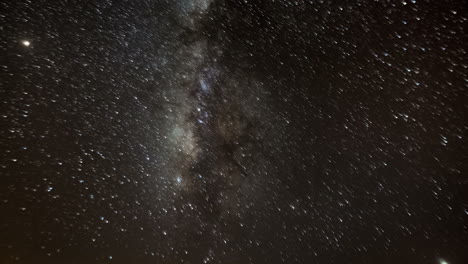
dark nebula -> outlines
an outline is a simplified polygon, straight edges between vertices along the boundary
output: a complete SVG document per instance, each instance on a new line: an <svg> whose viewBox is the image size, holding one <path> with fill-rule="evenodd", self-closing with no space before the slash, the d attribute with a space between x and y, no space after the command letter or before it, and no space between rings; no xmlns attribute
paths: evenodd
<svg viewBox="0 0 468 264"><path fill-rule="evenodd" d="M344 1L306 0L201 0L83 1L7 0L0 3L1 56L0 129L0 263L220 263L224 264L263 263L414 263L459 264L468 263L467 115L468 56L466 52L468 9L465 1L375 0Z"/></svg>

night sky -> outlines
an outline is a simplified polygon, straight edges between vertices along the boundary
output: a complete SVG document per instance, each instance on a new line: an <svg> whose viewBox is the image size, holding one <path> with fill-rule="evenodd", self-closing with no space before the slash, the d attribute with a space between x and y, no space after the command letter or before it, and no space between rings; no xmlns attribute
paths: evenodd
<svg viewBox="0 0 468 264"><path fill-rule="evenodd" d="M145 264L149 263L294 264L401 263L468 264L468 146L467 142L468 32L468 4L462 0L379 0L334 1L316 0L60 0L5 0L0 2L0 177L0 263L79 264L92 263Z"/></svg>

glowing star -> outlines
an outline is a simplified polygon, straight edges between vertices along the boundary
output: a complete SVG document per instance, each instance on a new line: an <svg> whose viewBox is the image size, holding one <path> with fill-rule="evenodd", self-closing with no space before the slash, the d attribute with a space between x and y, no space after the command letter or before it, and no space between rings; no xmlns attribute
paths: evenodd
<svg viewBox="0 0 468 264"><path fill-rule="evenodd" d="M439 259L439 263L442 264L450 264L448 262L442 259Z"/></svg>
<svg viewBox="0 0 468 264"><path fill-rule="evenodd" d="M177 177L176 180L176 181L179 185L182 181L181 177Z"/></svg>
<svg viewBox="0 0 468 264"><path fill-rule="evenodd" d="M27 47L29 47L31 43L31 42L27 40L24 40L20 43L23 45Z"/></svg>
<svg viewBox="0 0 468 264"><path fill-rule="evenodd" d="M201 80L200 78L200 85L203 91L205 92L209 91L209 87L210 88L207 82L202 78Z"/></svg>

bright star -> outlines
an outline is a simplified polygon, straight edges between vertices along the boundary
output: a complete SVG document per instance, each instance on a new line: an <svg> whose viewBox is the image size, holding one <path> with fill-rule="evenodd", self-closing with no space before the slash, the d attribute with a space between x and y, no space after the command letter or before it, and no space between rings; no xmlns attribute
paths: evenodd
<svg viewBox="0 0 468 264"><path fill-rule="evenodd" d="M21 43L25 46L27 47L30 46L31 42L30 44L30 41L27 40L23 40Z"/></svg>
<svg viewBox="0 0 468 264"><path fill-rule="evenodd" d="M450 264L448 262L442 259L439 259L439 263L442 264Z"/></svg>

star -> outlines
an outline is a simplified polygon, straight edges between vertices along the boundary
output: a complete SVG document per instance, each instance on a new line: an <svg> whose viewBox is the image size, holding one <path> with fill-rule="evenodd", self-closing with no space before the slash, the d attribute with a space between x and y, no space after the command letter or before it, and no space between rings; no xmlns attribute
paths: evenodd
<svg viewBox="0 0 468 264"><path fill-rule="evenodd" d="M179 185L182 181L181 177L177 177L176 180Z"/></svg>
<svg viewBox="0 0 468 264"><path fill-rule="evenodd" d="M23 40L22 42L21 40L21 44L27 47L29 47L31 43L31 42L27 40Z"/></svg>
<svg viewBox="0 0 468 264"><path fill-rule="evenodd" d="M448 262L443 259L439 259L439 263L442 264L450 264Z"/></svg>

